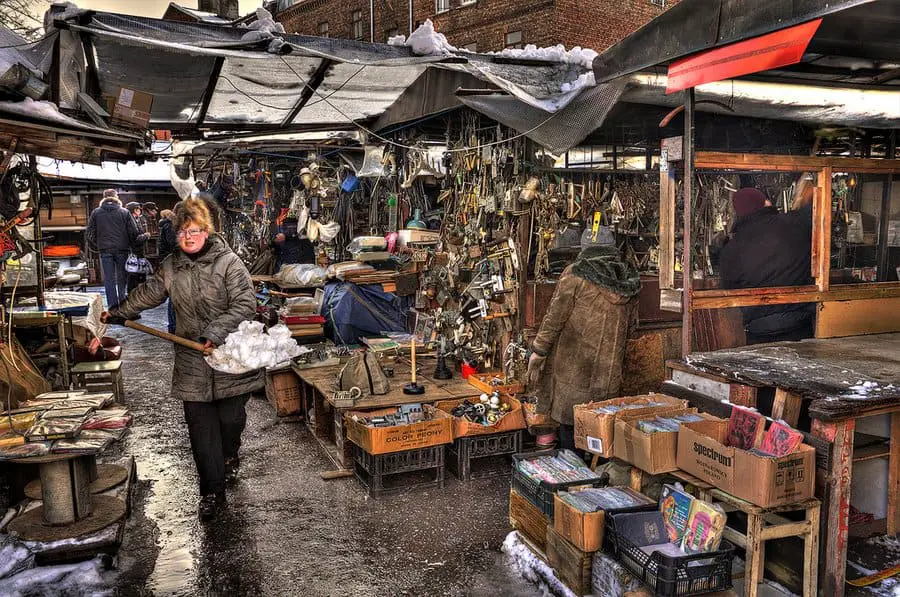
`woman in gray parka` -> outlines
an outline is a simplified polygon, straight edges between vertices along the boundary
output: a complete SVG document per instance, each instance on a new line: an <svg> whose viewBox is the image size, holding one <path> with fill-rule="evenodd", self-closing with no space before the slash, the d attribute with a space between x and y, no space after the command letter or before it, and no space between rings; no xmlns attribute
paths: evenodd
<svg viewBox="0 0 900 597"><path fill-rule="evenodd" d="M204 343L208 350L224 343L229 333L236 331L242 321L254 319L256 309L256 299L249 272L220 235L215 234L210 213L202 199L189 199L180 203L176 210L174 224L179 248L162 262L156 273L130 293L128 298L103 317L108 323L121 323L136 316L143 310L154 308L170 298L175 311L176 335ZM226 480L236 478L239 463L238 452L246 420L245 403L249 393L263 387L262 370L240 375L225 374L211 369L200 352L176 345L172 387L173 396L183 401L193 455L198 470L200 495L199 514L202 519L211 519L224 504Z"/></svg>

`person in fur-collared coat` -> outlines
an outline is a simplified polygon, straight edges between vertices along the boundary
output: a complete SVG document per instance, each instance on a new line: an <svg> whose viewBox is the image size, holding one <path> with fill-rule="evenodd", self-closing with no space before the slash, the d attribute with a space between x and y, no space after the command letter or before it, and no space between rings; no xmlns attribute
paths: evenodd
<svg viewBox="0 0 900 597"><path fill-rule="evenodd" d="M538 333L533 342L528 367L529 388L538 390L539 399L538 412L547 414L560 425L559 432L560 447L574 449L574 422L573 407L578 404L618 397L622 381L626 343L637 327L638 295L641 286L638 271L623 261L609 229L602 227L594 238L591 230L586 230L582 240L582 250L577 260L563 272Z"/></svg>

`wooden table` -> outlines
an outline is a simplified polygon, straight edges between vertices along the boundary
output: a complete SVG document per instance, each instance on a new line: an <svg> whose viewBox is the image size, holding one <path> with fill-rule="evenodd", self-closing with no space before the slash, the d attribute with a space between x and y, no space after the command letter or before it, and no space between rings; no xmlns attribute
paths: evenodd
<svg viewBox="0 0 900 597"><path fill-rule="evenodd" d="M434 371L434 359L420 359L418 381L425 389L425 393L420 395L408 395L403 393L403 386L409 383L411 369L408 363L400 361L394 364L394 376L390 381L390 390L387 394L367 397L357 401L352 408L335 408L332 402L336 379L344 365L339 365L311 368L293 367L300 379L301 403L305 415L313 412L312 423L309 416L305 416L309 428L337 467L345 469L352 466L352 447L346 437L343 414L349 410L372 410L413 403L432 403L443 400L469 398L480 395L481 391L470 385L456 374L449 380L436 380L420 372Z"/></svg>
<svg viewBox="0 0 900 597"><path fill-rule="evenodd" d="M830 443L830 453L817 455L817 493L823 501L822 531L821 584L823 594L838 597L844 594L853 462L878 458L889 458L886 531L890 536L900 532L900 333L893 333L751 346L690 355L682 362L669 362L670 378L680 386L713 399L755 407L757 394L763 389L775 389L772 418L782 418L796 427L804 410L808 409L811 437ZM854 451L855 420L878 415L890 415L890 440Z"/></svg>

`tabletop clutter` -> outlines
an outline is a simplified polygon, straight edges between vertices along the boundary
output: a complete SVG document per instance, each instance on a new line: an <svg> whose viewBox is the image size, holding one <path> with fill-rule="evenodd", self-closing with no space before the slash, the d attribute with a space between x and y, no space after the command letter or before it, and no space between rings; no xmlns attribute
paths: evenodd
<svg viewBox="0 0 900 597"><path fill-rule="evenodd" d="M114 405L113 393L91 394L82 391L45 392L32 400L20 403L17 408L3 412L0 416L0 460L12 460L54 454L94 454L102 451L113 442L121 438L132 419L129 410Z"/></svg>

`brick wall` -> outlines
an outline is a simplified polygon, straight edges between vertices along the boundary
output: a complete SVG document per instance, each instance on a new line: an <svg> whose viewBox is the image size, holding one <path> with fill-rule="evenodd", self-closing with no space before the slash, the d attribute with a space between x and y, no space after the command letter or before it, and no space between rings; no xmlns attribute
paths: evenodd
<svg viewBox="0 0 900 597"><path fill-rule="evenodd" d="M445 34L451 43L460 47L476 44L478 51L496 51L505 48L507 32L522 31L522 44L546 46L562 43L567 47L578 45L601 51L664 11L649 0L469 0L449 0L450 10L435 14L435 0L413 0L414 25L431 17L437 30ZM319 23L328 21L330 37L351 38L351 15L354 10L361 10L363 19L363 40L369 40L369 0L302 0L275 16L289 32L317 36ZM385 42L389 33L409 34L408 0L375 0L375 42ZM679 0L669 0L669 6Z"/></svg>

